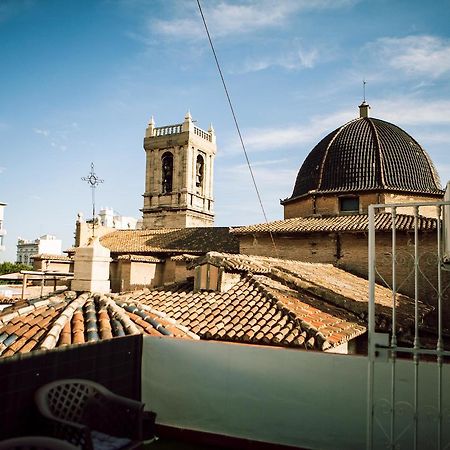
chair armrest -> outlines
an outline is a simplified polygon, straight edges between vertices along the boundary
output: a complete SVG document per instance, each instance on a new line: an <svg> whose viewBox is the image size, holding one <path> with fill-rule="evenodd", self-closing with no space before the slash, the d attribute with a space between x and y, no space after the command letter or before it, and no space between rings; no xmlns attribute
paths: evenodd
<svg viewBox="0 0 450 450"><path fill-rule="evenodd" d="M52 415L43 414L47 421L51 427L53 436L57 438L62 439L82 448L84 450L92 450L92 441L89 428L85 425L58 418Z"/></svg>
<svg viewBox="0 0 450 450"><path fill-rule="evenodd" d="M122 396L116 394L109 391L101 394L109 401L125 408L129 408L131 410L142 411L145 405L144 403L139 401L135 400Z"/></svg>
<svg viewBox="0 0 450 450"><path fill-rule="evenodd" d="M85 417L87 425L91 428L113 436L129 438L133 440L142 440L142 432L143 412L144 404L140 402L108 392L104 392L88 401L85 408Z"/></svg>

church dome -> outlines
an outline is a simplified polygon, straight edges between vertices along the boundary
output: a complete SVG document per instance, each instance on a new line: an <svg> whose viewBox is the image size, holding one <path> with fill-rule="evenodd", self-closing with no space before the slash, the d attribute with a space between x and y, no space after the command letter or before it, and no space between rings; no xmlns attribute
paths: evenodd
<svg viewBox="0 0 450 450"><path fill-rule="evenodd" d="M368 116L369 105L364 102L360 107L360 117L347 123L330 133L317 144L306 158L298 173L292 196L287 201L312 193L335 193L340 194L373 191L393 191L430 195L443 195L438 174L428 154L413 137L394 124Z"/></svg>

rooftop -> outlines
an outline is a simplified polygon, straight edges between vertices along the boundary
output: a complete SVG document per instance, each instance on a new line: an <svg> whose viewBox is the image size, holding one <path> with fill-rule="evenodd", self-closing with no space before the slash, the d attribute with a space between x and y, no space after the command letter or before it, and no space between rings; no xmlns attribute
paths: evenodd
<svg viewBox="0 0 450 450"><path fill-rule="evenodd" d="M216 291L206 290L194 291L193 279L154 289L144 289L119 295L115 294L97 295L90 293L77 294L70 291L45 298L20 301L0 313L0 355L7 356L37 350L96 341L135 334L212 340L324 350L331 350L366 332L368 281L328 264L315 264L261 257L211 252L189 263L193 268L208 264L219 268L231 276L226 289ZM414 321L414 301L405 296L397 295L397 320L405 339L409 339L409 333ZM390 290L376 285L377 312L376 321L382 330L389 321L392 298ZM420 319L433 309L419 302L418 309Z"/></svg>
<svg viewBox="0 0 450 450"><path fill-rule="evenodd" d="M323 217L299 217L265 223L239 227L230 230L233 235L241 235L259 233L300 233L323 232L368 232L369 219L367 214L352 214L348 215ZM395 224L395 228L399 231L414 231L414 216L406 214L397 214ZM389 213L380 213L375 216L375 231L392 231L392 215ZM431 218L420 216L418 219L418 231L435 231L437 226L437 219Z"/></svg>
<svg viewBox="0 0 450 450"><path fill-rule="evenodd" d="M139 254L154 253L173 254L186 253L201 254L211 250L216 251L222 251L232 253L239 251L239 246L237 238L231 235L228 227L198 227L194 228L168 229L124 230L117 230L107 234L100 238L101 244L112 252L117 254L124 253ZM70 252L74 252L74 248L67 250Z"/></svg>

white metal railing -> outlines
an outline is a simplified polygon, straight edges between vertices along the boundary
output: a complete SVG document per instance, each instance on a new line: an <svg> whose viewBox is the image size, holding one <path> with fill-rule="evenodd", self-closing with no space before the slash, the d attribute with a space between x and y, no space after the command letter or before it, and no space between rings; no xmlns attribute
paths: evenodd
<svg viewBox="0 0 450 450"><path fill-rule="evenodd" d="M450 209L450 201L432 203L428 202L415 203L381 204L369 206L368 268L369 272L368 343L367 438L367 448L371 449L379 446L379 439L376 439L375 432L380 432L384 448L419 448L419 442L423 442L423 436L419 436L425 411L432 412L436 421L435 436L428 436L428 445L438 449L447 448L450 443L443 438L444 421L442 368L444 357L450 356L450 351L444 349L443 340L443 295L449 286L443 287L443 274L447 269L443 255L442 225L446 236L449 232L450 223L442 223L443 209ZM399 264L396 221L398 208L413 207L413 245L411 274L414 281L414 335L412 345L398 345L399 333L397 319L397 298L401 285L398 278ZM391 242L391 271L390 282L377 270L376 231L375 222L377 210L390 211L392 219ZM428 276L421 264L419 229L420 207L436 207L436 247L429 261L429 271L435 271L435 281ZM433 327L436 333L435 348L425 348L420 341L421 336L419 310L421 279L427 283L427 287L436 295L436 322ZM392 315L390 336L376 332L376 309L375 286L377 278L392 290ZM423 398L419 396L420 380L420 362L426 356L428 365L431 358L437 369L436 386L436 400L434 405L423 404ZM413 359L412 389L411 401L402 400L397 390L398 381L397 368L397 357ZM375 374L376 364L381 358L390 363L390 380L382 379ZM376 394L378 382L389 388L388 399ZM385 418L378 417L375 409L381 403ZM404 411L409 408L411 412L411 420L405 422Z"/></svg>

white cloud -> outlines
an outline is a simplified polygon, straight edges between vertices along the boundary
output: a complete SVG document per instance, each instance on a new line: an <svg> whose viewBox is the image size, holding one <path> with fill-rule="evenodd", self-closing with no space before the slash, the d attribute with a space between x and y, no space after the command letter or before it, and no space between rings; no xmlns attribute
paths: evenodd
<svg viewBox="0 0 450 450"><path fill-rule="evenodd" d="M247 148L253 152L264 151L274 149L279 149L301 145L308 143L316 143L328 133L335 129L338 126L347 122L355 117L355 111L350 109L336 112L326 116L314 116L309 122L292 125L288 127L265 128L251 129L244 133L244 141Z"/></svg>
<svg viewBox="0 0 450 450"><path fill-rule="evenodd" d="M335 9L353 5L357 0L286 0L282 1L272 0L247 1L239 4L224 1L214 2L210 0L203 2L202 7L208 27L214 37L222 37L240 33L248 33L270 27L282 26L295 13L303 10L326 9ZM168 20L157 20L150 23L151 31L173 37L184 39L188 38L193 39L204 38L205 34L198 10L189 7L184 10L185 17Z"/></svg>
<svg viewBox="0 0 450 450"><path fill-rule="evenodd" d="M401 72L409 76L427 76L433 78L438 78L450 72L450 40L430 35L416 35L399 38L391 37L381 38L367 46L367 50L376 56L377 59L384 65Z"/></svg>
<svg viewBox="0 0 450 450"><path fill-rule="evenodd" d="M450 125L450 100L435 100L433 101L415 98L400 97L387 100L374 100L373 104L377 106L373 108L375 117L379 117L396 124L409 125Z"/></svg>
<svg viewBox="0 0 450 450"><path fill-rule="evenodd" d="M350 108L325 115L313 116L309 121L301 122L285 126L255 128L244 130L243 137L247 149L252 153L303 146L307 144L315 145L330 132L349 121L358 117L357 109ZM450 136L447 131L439 130L427 131L424 127L450 125L450 101L442 100L431 101L415 98L401 97L387 100L381 100L373 99L373 107L370 115L402 126L420 126L424 129L421 134L422 141L425 135L429 134L430 138L427 142L439 143L444 142L450 142ZM234 141L224 146L229 153L241 151L238 141Z"/></svg>
<svg viewBox="0 0 450 450"><path fill-rule="evenodd" d="M217 186L220 193L226 192L226 196L222 197L218 193L217 204L217 211L219 212L221 222L235 225L260 222L264 219L247 165L241 164L225 168L218 173ZM253 171L265 210L269 220L279 219L283 213L279 203L280 198L284 198L290 194L298 169L293 167L287 160L269 160L252 164ZM237 204L229 199L241 198L241 201Z"/></svg>
<svg viewBox="0 0 450 450"><path fill-rule="evenodd" d="M450 164L436 164L436 167L438 172L440 176L442 186L443 186L444 189L446 185L446 183L450 181Z"/></svg>
<svg viewBox="0 0 450 450"><path fill-rule="evenodd" d="M61 150L63 152L67 150L67 145L60 143L68 141L68 131L61 131L51 132L46 129L34 128L33 130L36 134L41 135L48 140L52 148ZM72 128L76 129L78 125L76 123L72 123Z"/></svg>
<svg viewBox="0 0 450 450"><path fill-rule="evenodd" d="M281 56L276 57L253 59L249 60L242 65L244 66L235 72L239 73L254 72L264 70L270 67L281 67L290 70L310 69L315 66L319 58L319 50L316 48L311 48L307 49L299 46L297 50Z"/></svg>
<svg viewBox="0 0 450 450"><path fill-rule="evenodd" d="M0 166L0 174L4 172L6 169L6 167Z"/></svg>
<svg viewBox="0 0 450 450"><path fill-rule="evenodd" d="M49 130L34 128L33 131L37 134L44 135L42 136L48 137L50 134Z"/></svg>

